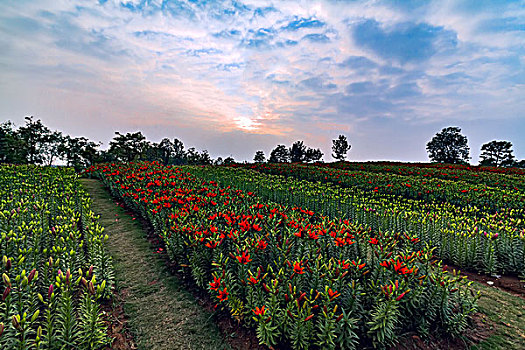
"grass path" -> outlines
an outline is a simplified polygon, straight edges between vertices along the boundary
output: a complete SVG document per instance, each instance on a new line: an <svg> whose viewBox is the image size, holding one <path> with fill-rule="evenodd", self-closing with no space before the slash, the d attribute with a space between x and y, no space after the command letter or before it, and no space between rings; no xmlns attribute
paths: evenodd
<svg viewBox="0 0 525 350"><path fill-rule="evenodd" d="M109 237L108 248L114 260L117 288L124 297L124 310L129 319L128 321L139 349L157 349L161 350L180 349L228 349L229 347L224 341L210 313L202 308L191 294L183 287L178 279L169 273L162 258L156 255L138 220L134 221L122 208L117 205L99 181L91 179L81 179L82 184L92 197L92 208L96 214L100 216L100 221Z"/></svg>
<svg viewBox="0 0 525 350"><path fill-rule="evenodd" d="M520 350L525 349L525 299L508 293L499 289L475 282L473 285L473 290L481 290L482 294L481 298L478 303L478 308L480 312L490 319L493 324L486 327L495 327L494 332L489 338L477 345L471 347L472 350L477 349L491 350L494 349L515 349Z"/></svg>

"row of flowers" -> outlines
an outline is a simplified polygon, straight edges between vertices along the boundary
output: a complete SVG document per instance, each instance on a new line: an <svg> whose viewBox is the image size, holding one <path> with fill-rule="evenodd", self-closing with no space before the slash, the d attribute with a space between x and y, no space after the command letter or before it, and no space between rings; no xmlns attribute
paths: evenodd
<svg viewBox="0 0 525 350"><path fill-rule="evenodd" d="M110 294L113 277L113 268L104 243L107 239L90 206L90 199L81 187L76 175L72 169L29 166L14 166L6 165L0 167L0 255L2 259L0 266L0 349L99 349L109 342L100 302Z"/></svg>
<svg viewBox="0 0 525 350"><path fill-rule="evenodd" d="M426 242L436 248L435 253L440 258L461 268L492 274L503 273L525 276L525 223L521 218L523 210L507 209L492 214L475 207L465 208L446 203L431 203L383 193L373 193L353 187L344 187L329 183L312 182L291 177L261 173L250 169L225 167L193 167L188 170L202 178L219 180L222 186L230 185L247 191L251 191L266 199L312 209L330 217L345 218L363 225L376 231L405 232L420 239L420 249Z"/></svg>
<svg viewBox="0 0 525 350"><path fill-rule="evenodd" d="M382 347L394 344L402 334L409 332L425 337L432 333L459 335L467 326L478 296L470 293L464 278L445 271L428 245L421 245L418 238L407 234L374 231L346 220L333 219L297 206L285 206L262 199L254 194L189 174L185 168L165 167L155 163L140 163L99 165L87 171L100 179L128 206L148 220L162 239L170 256L200 287L207 289L219 307L224 309L241 322L256 329L260 342L269 346L281 344L297 349Z"/></svg>
<svg viewBox="0 0 525 350"><path fill-rule="evenodd" d="M362 170L349 170L334 168L327 166L312 165L297 163L269 163L267 164L254 164L248 165L242 164L232 165L236 167L247 167L264 173L287 176L312 181L319 181L325 183L333 183L343 187L353 187L374 193L380 193L398 195L406 198L422 200L431 203L449 203L457 206L466 207L474 206L482 210L494 213L506 209L520 209L522 219L525 207L525 195L521 187L494 187L485 182L475 184L460 180L453 181L436 177L414 176L407 176L386 172L377 172ZM507 175L496 175L503 177Z"/></svg>

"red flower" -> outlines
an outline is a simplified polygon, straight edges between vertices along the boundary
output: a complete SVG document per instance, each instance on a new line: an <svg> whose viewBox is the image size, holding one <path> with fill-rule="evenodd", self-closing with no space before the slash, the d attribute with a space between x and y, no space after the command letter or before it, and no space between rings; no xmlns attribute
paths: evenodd
<svg viewBox="0 0 525 350"><path fill-rule="evenodd" d="M229 293L227 292L227 288L223 289L225 290L219 290L219 295L217 297L221 302L227 300L228 298Z"/></svg>
<svg viewBox="0 0 525 350"><path fill-rule="evenodd" d="M339 296L341 296L339 295L341 294L336 291L332 291L331 287L328 291L329 297L330 299L334 299L338 297Z"/></svg>
<svg viewBox="0 0 525 350"><path fill-rule="evenodd" d="M265 307L264 304L261 308L257 307L254 309L251 310L255 313L256 316L261 316L265 314L266 310L265 311Z"/></svg>
<svg viewBox="0 0 525 350"><path fill-rule="evenodd" d="M251 285L254 285L258 283L260 281L252 276L251 275L248 281Z"/></svg>
<svg viewBox="0 0 525 350"><path fill-rule="evenodd" d="M237 260L242 264L246 264L251 261L250 255L245 252L243 252L241 256L236 256Z"/></svg>
<svg viewBox="0 0 525 350"><path fill-rule="evenodd" d="M373 245L376 245L380 242L375 238L371 238L369 242L370 243Z"/></svg>
<svg viewBox="0 0 525 350"><path fill-rule="evenodd" d="M256 247L261 250L267 249L266 248L268 244L268 243L263 240L259 240Z"/></svg>
<svg viewBox="0 0 525 350"><path fill-rule="evenodd" d="M294 264L294 273L300 274L304 274L304 269L305 268L301 267L301 262L297 262L295 263Z"/></svg>
<svg viewBox="0 0 525 350"><path fill-rule="evenodd" d="M220 278L216 278L214 275L214 281L209 283L211 291L212 290L217 290L220 286Z"/></svg>

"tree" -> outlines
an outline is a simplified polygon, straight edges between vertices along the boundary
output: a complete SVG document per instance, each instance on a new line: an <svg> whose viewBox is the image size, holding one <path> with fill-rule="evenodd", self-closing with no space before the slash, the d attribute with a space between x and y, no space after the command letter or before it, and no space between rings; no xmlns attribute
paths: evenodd
<svg viewBox="0 0 525 350"><path fill-rule="evenodd" d="M121 134L118 131L114 133L116 135L110 143L109 152L115 155L116 158L122 161L130 162L143 157L148 146L145 136L139 131L134 133L126 133L125 135Z"/></svg>
<svg viewBox="0 0 525 350"><path fill-rule="evenodd" d="M100 159L100 155L97 149L101 144L93 142L84 137L71 137L66 135L57 150L60 158L65 161L67 166L72 166L78 170L84 167L87 167L92 165Z"/></svg>
<svg viewBox="0 0 525 350"><path fill-rule="evenodd" d="M333 158L338 160L339 161L343 161L346 159L346 155L351 148L351 146L348 142L346 136L342 135L339 135L338 139L332 140L333 145L332 146L332 152L333 150L332 156Z"/></svg>
<svg viewBox="0 0 525 350"><path fill-rule="evenodd" d="M461 129L458 127L448 127L443 129L432 138L432 140L427 143L426 148L429 154L429 158L434 162L455 164L462 163L466 163L470 159L469 154L469 148L467 144L467 137L461 134Z"/></svg>
<svg viewBox="0 0 525 350"><path fill-rule="evenodd" d="M297 141L292 144L292 146L289 151L290 155L290 158L291 162L301 162L305 160L306 155L306 151L307 149L303 142L304 141Z"/></svg>
<svg viewBox="0 0 525 350"><path fill-rule="evenodd" d="M290 158L290 153L288 149L287 149L285 145L277 145L276 148L271 151L270 155L269 162L274 163L278 163L289 162Z"/></svg>
<svg viewBox="0 0 525 350"><path fill-rule="evenodd" d="M228 156L230 157L225 158L223 162L224 165L231 165L236 163L233 157L232 156Z"/></svg>
<svg viewBox="0 0 525 350"><path fill-rule="evenodd" d="M311 161L315 162L320 160L322 158L323 154L320 149L318 149L308 148L306 152L305 159L306 162L310 162Z"/></svg>
<svg viewBox="0 0 525 350"><path fill-rule="evenodd" d="M21 147L22 158L24 163L35 164L42 164L46 159L45 149L43 149L45 143L47 139L52 133L50 129L42 123L40 119L36 121L33 120L33 116L25 117L26 123L25 125L20 127L16 132L17 137L20 139L22 148Z"/></svg>
<svg viewBox="0 0 525 350"><path fill-rule="evenodd" d="M169 164L182 165L187 163L187 157L184 148L183 142L176 138L175 138L172 143L172 157Z"/></svg>
<svg viewBox="0 0 525 350"><path fill-rule="evenodd" d="M65 141L65 137L61 132L57 131L52 132L50 131L46 134L42 135L42 140L40 148L40 153L42 157L43 162L49 167L53 162L59 155L59 148L63 145Z"/></svg>
<svg viewBox="0 0 525 350"><path fill-rule="evenodd" d="M255 163L261 163L265 162L265 155L263 151L259 150L258 152L257 150L254 156L254 159L253 159Z"/></svg>
<svg viewBox="0 0 525 350"><path fill-rule="evenodd" d="M481 157L480 165L497 167L500 166L506 167L513 166L514 162L514 158L512 147L512 143L508 141L498 141L494 140L482 145L481 150L480 159Z"/></svg>
<svg viewBox="0 0 525 350"><path fill-rule="evenodd" d="M516 162L515 165L516 167L521 168L525 168L525 159L523 159L521 160Z"/></svg>
<svg viewBox="0 0 525 350"><path fill-rule="evenodd" d="M14 128L14 124L10 121L7 121L0 124L0 163L9 163L14 164L21 163L25 163L25 154L23 151L24 144Z"/></svg>

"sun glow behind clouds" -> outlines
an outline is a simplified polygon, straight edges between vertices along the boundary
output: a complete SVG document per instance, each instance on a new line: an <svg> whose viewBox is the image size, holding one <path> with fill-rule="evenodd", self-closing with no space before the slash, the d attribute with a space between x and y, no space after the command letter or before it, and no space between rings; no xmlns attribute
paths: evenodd
<svg viewBox="0 0 525 350"><path fill-rule="evenodd" d="M103 119L122 128L154 128L154 137L171 136L158 132L176 127L177 136L197 141L214 133L233 133L267 136L267 149L272 148L276 136L283 138L282 143L305 137L310 141L325 140L347 131L355 141L380 137L373 133L388 123L391 132L418 138L417 143L422 145L443 123L474 122L481 120L497 121L510 130L516 129L512 124L525 110L524 86L525 8L523 1L490 2L483 5L470 1L399 2L395 1L220 1L112 1L84 2L80 5L70 2L20 0L0 4L0 43L4 49L0 62L0 72L5 79L0 84L0 113L5 119L32 113L44 119L58 113L79 117L79 131L93 119ZM377 145L419 160L425 159L424 146L418 151L389 143ZM368 158L375 149L368 146L359 157ZM74 107L73 103L90 107L82 111ZM329 145L320 146L329 154ZM352 152L361 152L355 144Z"/></svg>

